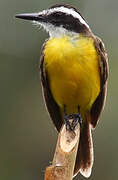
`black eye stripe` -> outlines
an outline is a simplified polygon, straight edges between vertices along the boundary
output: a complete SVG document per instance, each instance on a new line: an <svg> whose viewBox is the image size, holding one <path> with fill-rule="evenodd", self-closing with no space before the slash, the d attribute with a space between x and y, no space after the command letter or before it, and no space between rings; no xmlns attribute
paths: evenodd
<svg viewBox="0 0 118 180"><path fill-rule="evenodd" d="M53 15L56 16L62 16L64 14L61 12L54 12Z"/></svg>
<svg viewBox="0 0 118 180"><path fill-rule="evenodd" d="M68 30L78 33L84 33L88 31L88 29L85 24L82 24L78 18L73 17L73 15L62 12L57 11L55 12L50 13L46 18L48 20L46 21L52 24L57 27L61 26L62 27Z"/></svg>
<svg viewBox="0 0 118 180"><path fill-rule="evenodd" d="M64 21L67 23L73 21L75 21L81 24L82 24L80 20L78 18L74 17L73 16L73 15L62 12L57 12L59 11L51 13L46 17L50 19L49 20L56 18L60 18L58 19L54 19L58 21L59 21L59 20L63 22Z"/></svg>

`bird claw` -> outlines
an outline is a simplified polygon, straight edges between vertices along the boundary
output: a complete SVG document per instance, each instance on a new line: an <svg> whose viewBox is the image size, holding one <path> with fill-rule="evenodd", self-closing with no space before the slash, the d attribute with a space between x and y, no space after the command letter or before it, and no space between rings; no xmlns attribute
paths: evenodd
<svg viewBox="0 0 118 180"><path fill-rule="evenodd" d="M81 127L82 123L82 119L80 113L76 114L65 115L64 118L66 126L66 130L73 131L74 131L76 126L77 126L78 122L79 123ZM72 118L72 122L71 120Z"/></svg>

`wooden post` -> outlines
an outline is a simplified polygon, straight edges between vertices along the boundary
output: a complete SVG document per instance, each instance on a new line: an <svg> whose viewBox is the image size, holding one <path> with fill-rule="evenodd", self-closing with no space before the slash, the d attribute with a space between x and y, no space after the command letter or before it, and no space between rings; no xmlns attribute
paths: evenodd
<svg viewBox="0 0 118 180"><path fill-rule="evenodd" d="M56 150L54 156L52 165L47 167L45 171L45 180L72 180L73 176L74 167L75 163L78 146L79 142L80 134L80 127L79 122L77 126L76 126L74 131L70 131L66 130L65 124L62 128L59 134L57 143Z"/></svg>

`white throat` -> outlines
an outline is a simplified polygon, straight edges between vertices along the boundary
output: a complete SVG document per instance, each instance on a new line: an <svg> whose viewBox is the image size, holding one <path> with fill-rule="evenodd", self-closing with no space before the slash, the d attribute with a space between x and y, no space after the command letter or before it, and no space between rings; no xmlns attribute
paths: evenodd
<svg viewBox="0 0 118 180"><path fill-rule="evenodd" d="M40 26L38 27L43 27L49 34L50 37L59 37L67 35L72 36L77 36L78 34L78 33L71 31L68 30L60 26L61 27L57 27L49 23L42 23L35 21L33 21L34 24Z"/></svg>

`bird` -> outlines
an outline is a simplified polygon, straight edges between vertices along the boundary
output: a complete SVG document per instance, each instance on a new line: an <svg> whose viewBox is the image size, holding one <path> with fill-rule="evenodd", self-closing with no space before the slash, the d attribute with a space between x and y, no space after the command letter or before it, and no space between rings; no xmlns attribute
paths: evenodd
<svg viewBox="0 0 118 180"><path fill-rule="evenodd" d="M66 4L57 4L39 12L33 13L29 13L17 14L15 18L19 18L32 21L36 25L44 29L49 33L49 37L44 43L41 52L40 63L39 67L43 94L46 106L50 116L56 128L58 133L65 122L67 130L73 131L78 123L80 123L80 140L74 170L73 176L75 176L80 172L84 177L88 178L91 174L94 158L92 136L91 130L95 129L104 106L106 98L109 72L108 65L108 59L106 51L103 43L101 39L95 35L93 33L90 27L87 22L80 13L77 9L70 5ZM73 122L71 124L68 118L73 118Z"/></svg>

